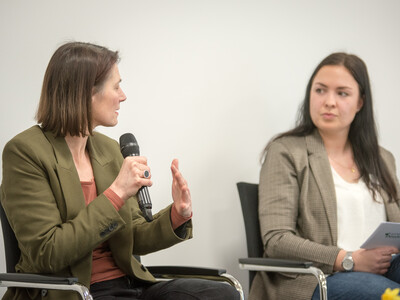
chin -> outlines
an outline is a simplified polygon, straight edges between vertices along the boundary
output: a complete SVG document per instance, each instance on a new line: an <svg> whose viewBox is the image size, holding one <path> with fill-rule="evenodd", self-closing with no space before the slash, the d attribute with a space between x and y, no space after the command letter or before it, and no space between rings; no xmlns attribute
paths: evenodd
<svg viewBox="0 0 400 300"><path fill-rule="evenodd" d="M119 123L117 122L113 123L115 122L111 123L108 123L100 124L100 126L107 127L114 127Z"/></svg>

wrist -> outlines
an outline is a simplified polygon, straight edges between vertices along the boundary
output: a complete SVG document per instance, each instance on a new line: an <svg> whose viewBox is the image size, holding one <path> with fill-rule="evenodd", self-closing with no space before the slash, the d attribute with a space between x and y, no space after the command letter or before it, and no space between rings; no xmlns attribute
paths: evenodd
<svg viewBox="0 0 400 300"><path fill-rule="evenodd" d="M355 264L353 258L353 252L351 251L347 251L341 263L342 268L347 272L352 272L354 270L354 266Z"/></svg>
<svg viewBox="0 0 400 300"><path fill-rule="evenodd" d="M338 254L335 261L333 271L342 271L345 269L343 269L341 264L346 254L346 251L342 249Z"/></svg>
<svg viewBox="0 0 400 300"><path fill-rule="evenodd" d="M174 230L177 228L181 225L185 223L192 218L192 213L189 217L185 217L179 214L175 206L175 204L173 204L171 210L171 220L172 226Z"/></svg>
<svg viewBox="0 0 400 300"><path fill-rule="evenodd" d="M119 189L116 184L113 183L109 188L110 189L124 202L126 201L128 197L126 195L123 191L124 190Z"/></svg>
<svg viewBox="0 0 400 300"><path fill-rule="evenodd" d="M121 209L125 202L113 191L111 187L104 191L104 194L109 200L117 211L118 211Z"/></svg>

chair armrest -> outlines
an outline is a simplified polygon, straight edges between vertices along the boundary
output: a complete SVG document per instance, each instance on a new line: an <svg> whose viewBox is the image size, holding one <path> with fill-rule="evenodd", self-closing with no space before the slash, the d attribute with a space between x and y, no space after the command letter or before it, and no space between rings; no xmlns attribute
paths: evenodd
<svg viewBox="0 0 400 300"><path fill-rule="evenodd" d="M242 264L253 265L268 266L273 267L277 267L298 268L308 268L312 266L313 264L312 262L308 262L289 260L280 259L264 258L240 258L238 262Z"/></svg>
<svg viewBox="0 0 400 300"><path fill-rule="evenodd" d="M300 273L314 275L318 281L320 293L320 300L327 300L327 287L326 276L319 268L313 267L311 262L306 262L287 260L267 258L239 258L239 268L254 271L277 272Z"/></svg>
<svg viewBox="0 0 400 300"><path fill-rule="evenodd" d="M35 283L61 284L66 284L71 285L78 282L78 279L74 277L65 277L49 276L36 274L18 273L0 273L0 281L26 282Z"/></svg>
<svg viewBox="0 0 400 300"><path fill-rule="evenodd" d="M37 274L19 273L0 273L0 287L10 287L29 288L33 288L45 290L49 289L60 290L73 291L78 292L82 299L87 300L93 300L88 289L84 286L78 283L78 279L74 277L62 277L41 275Z"/></svg>

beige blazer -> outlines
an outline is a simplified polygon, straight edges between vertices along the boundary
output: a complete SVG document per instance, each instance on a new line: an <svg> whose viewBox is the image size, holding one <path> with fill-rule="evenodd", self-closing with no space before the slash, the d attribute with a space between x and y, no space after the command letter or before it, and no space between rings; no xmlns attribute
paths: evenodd
<svg viewBox="0 0 400 300"><path fill-rule="evenodd" d="M329 161L320 135L315 130L314 134L304 137L286 137L278 139L271 144L268 150L265 161L261 169L259 191L259 214L262 239L265 246L265 257L282 258L312 262L326 274L332 273L335 260L340 250L337 246L337 217L335 189ZM305 299L310 300L317 284L314 276L306 275L258 272L252 285L250 296L251 300L272 299ZM388 221L400 222L400 212L398 204L389 202L386 193L383 197ZM381 148L380 154L388 167L392 176L396 179L397 189L400 193L399 183L396 174L394 157L387 151Z"/></svg>
<svg viewBox="0 0 400 300"><path fill-rule="evenodd" d="M3 174L0 199L19 243L21 258L16 268L17 272L44 273L77 277L82 284L89 287L91 274L92 250L101 243L108 241L115 262L124 272L145 281L154 281L153 277L141 263L136 260L133 255L142 255L166 248L192 237L192 222L187 222L186 227L185 238L181 238L175 234L170 222L170 206L156 214L152 222L146 222L138 207L136 197L130 198L118 212L103 193L109 187L116 177L123 161L117 142L99 133L95 133L89 137L87 146L90 154L98 196L93 202L86 206L79 178L70 152L64 138L56 138L52 133L42 131L39 126L34 126L14 137L5 147L3 153ZM3 299L78 299L75 295L68 292L53 291L49 290L47 296L42 298L39 290L30 290L19 288L8 290Z"/></svg>

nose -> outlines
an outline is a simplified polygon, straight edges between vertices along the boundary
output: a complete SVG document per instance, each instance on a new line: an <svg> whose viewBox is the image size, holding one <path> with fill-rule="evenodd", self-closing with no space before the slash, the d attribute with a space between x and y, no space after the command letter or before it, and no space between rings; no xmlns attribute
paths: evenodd
<svg viewBox="0 0 400 300"><path fill-rule="evenodd" d="M330 107L335 107L336 105L336 100L335 93L331 92L330 92L326 94L325 101L325 106Z"/></svg>
<svg viewBox="0 0 400 300"><path fill-rule="evenodd" d="M121 93L119 101L122 102L124 102L127 98L125 94L122 90L121 88Z"/></svg>

